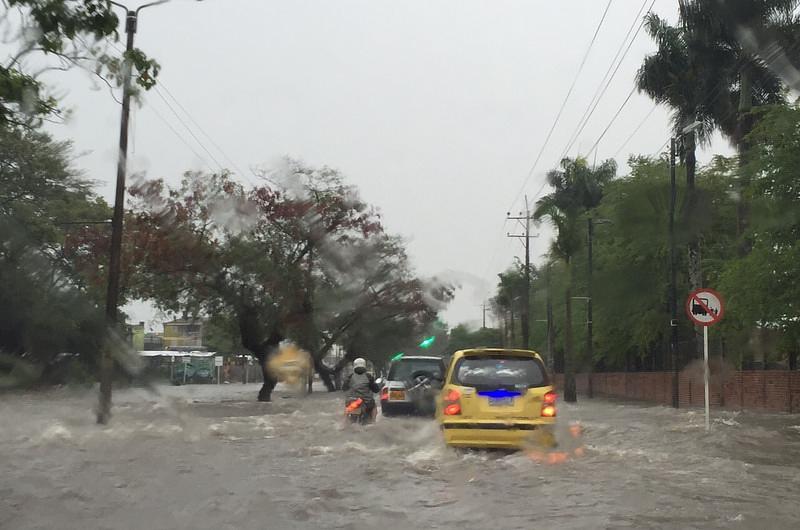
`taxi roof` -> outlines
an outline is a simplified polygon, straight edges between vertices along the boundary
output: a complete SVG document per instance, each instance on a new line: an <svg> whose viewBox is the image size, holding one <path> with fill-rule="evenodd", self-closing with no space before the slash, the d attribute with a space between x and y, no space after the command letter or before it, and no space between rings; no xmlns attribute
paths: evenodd
<svg viewBox="0 0 800 530"><path fill-rule="evenodd" d="M422 356L404 355L404 356L397 360L392 362L396 362L401 361L408 359L412 359L433 360L443 360L443 358L438 356Z"/></svg>
<svg viewBox="0 0 800 530"><path fill-rule="evenodd" d="M530 356L542 360L541 356L535 350L530 350L507 348L498 348L474 348L456 351L453 355L453 357L460 357L473 355L490 354L508 354L516 356Z"/></svg>

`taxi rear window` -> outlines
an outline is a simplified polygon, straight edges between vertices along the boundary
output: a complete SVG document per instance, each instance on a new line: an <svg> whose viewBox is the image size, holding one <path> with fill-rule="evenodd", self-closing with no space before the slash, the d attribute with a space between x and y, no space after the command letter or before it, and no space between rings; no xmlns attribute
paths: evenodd
<svg viewBox="0 0 800 530"><path fill-rule="evenodd" d="M548 386L546 371L538 359L527 357L495 355L490 356L468 356L459 360L453 372L453 382L459 385L481 389L510 388L516 389Z"/></svg>

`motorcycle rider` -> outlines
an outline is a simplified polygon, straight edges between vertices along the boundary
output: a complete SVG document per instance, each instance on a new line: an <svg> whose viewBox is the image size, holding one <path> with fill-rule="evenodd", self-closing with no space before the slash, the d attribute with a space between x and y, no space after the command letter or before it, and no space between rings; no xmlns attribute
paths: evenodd
<svg viewBox="0 0 800 530"><path fill-rule="evenodd" d="M367 367L365 359L361 358L356 358L353 363L354 371L348 377L343 385L343 390L347 392L347 402L360 398L363 400L368 416L372 418L376 403L373 395L381 390L371 373L367 373Z"/></svg>

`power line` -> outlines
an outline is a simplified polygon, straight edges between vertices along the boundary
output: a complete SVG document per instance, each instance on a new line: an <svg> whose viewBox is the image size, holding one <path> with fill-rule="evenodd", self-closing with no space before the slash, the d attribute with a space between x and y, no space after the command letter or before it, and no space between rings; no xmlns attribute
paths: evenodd
<svg viewBox="0 0 800 530"><path fill-rule="evenodd" d="M648 0L644 1L620 46L605 75L582 117L579 121L577 126L561 155L560 158L566 156L577 140L585 128L598 106L601 100L608 89L641 30L644 24L644 19L640 17ZM636 25L639 20L639 25L632 38L628 41L628 38ZM656 1L652 0L647 12L648 14Z"/></svg>
<svg viewBox="0 0 800 530"><path fill-rule="evenodd" d="M631 90L626 98L603 131L600 136L587 153L587 157L597 148L600 142L605 135L613 124L616 119L630 100L634 94L636 90L636 85Z"/></svg>
<svg viewBox="0 0 800 530"><path fill-rule="evenodd" d="M193 117L186 107L172 94L161 80L154 87L156 92L164 102L176 118L192 137L195 141L208 155L211 159L218 167L220 171L224 171L224 167L214 155L197 136L181 117L160 90L163 89L192 123L209 141L212 145L241 176L247 180L251 185L255 185L248 175L243 171L239 167L200 125ZM169 124L165 118L156 112L157 116L168 126L195 155L202 160L209 170L213 172L213 170L205 159L197 154L197 153L179 133ZM109 45L120 53L122 52L113 42Z"/></svg>
<svg viewBox="0 0 800 530"><path fill-rule="evenodd" d="M573 91L579 77L585 65L591 50L608 13L612 0L609 0L587 48L569 89L562 102L559 110L540 150L520 189L508 209L511 210L519 199L533 174L541 158L558 123L568 101Z"/></svg>
<svg viewBox="0 0 800 530"><path fill-rule="evenodd" d="M224 167L203 143L186 123L163 95L156 85L156 92L176 118L198 144L218 167L220 171L224 171Z"/></svg>
<svg viewBox="0 0 800 530"><path fill-rule="evenodd" d="M159 113L155 107L151 105L150 108L157 117L168 127L194 155L200 160L201 160L208 170L214 172L207 160L195 150L193 146Z"/></svg>
<svg viewBox="0 0 800 530"><path fill-rule="evenodd" d="M199 131L208 139L211 144L226 160L232 167L246 178L245 172L241 170L238 166L227 154L214 140L200 125L193 117L192 115L161 81L154 87L158 90L160 88L167 94L184 113Z"/></svg>
<svg viewBox="0 0 800 530"><path fill-rule="evenodd" d="M659 105L655 103L650 110L624 142L616 151L613 156L616 158L619 154L628 144L638 132L641 128L647 121Z"/></svg>

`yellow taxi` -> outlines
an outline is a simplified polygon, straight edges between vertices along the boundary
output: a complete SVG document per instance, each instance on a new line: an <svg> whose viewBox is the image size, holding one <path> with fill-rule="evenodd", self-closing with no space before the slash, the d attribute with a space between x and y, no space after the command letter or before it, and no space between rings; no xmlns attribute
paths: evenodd
<svg viewBox="0 0 800 530"><path fill-rule="evenodd" d="M458 447L513 449L523 448L532 441L552 440L552 428L556 420L556 395L541 357L535 351L491 348L460 350L452 356L445 376L443 388L437 399L436 416L448 445Z"/></svg>

